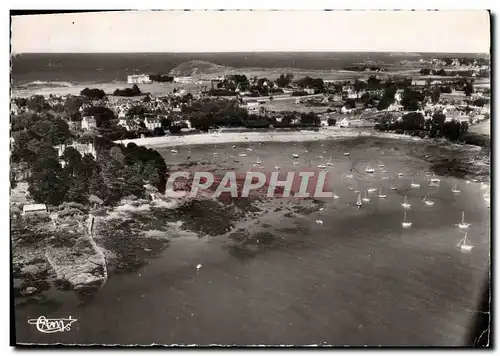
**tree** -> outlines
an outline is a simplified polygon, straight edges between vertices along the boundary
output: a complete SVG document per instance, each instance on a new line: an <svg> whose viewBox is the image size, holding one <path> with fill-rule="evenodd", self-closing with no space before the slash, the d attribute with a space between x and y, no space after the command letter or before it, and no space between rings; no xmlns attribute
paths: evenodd
<svg viewBox="0 0 500 356"><path fill-rule="evenodd" d="M100 174L98 169L94 169L92 172L89 182L89 194L92 195L96 196L103 200L107 200L107 187L104 180Z"/></svg>
<svg viewBox="0 0 500 356"><path fill-rule="evenodd" d="M334 118L330 118L327 120L328 126L335 126L336 124L336 119Z"/></svg>
<svg viewBox="0 0 500 356"><path fill-rule="evenodd" d="M67 189L66 183L63 178L63 172L58 160L52 157L41 158L34 163L31 171L31 175L28 180L29 186L28 190L30 195L38 203L43 203L51 205L59 205L64 199Z"/></svg>
<svg viewBox="0 0 500 356"><path fill-rule="evenodd" d="M473 86L471 82L467 82L464 87L464 89L463 89L466 96L471 96L471 95L474 91L474 90Z"/></svg>
<svg viewBox="0 0 500 356"><path fill-rule="evenodd" d="M44 96L42 95L34 95L27 99L27 104L26 106L31 110L36 112L40 112L45 111L49 109L49 105L45 100Z"/></svg>
<svg viewBox="0 0 500 356"><path fill-rule="evenodd" d="M143 169L143 165L141 161L136 161L134 164L126 166L124 170L124 183L122 189L122 195L125 196L133 195L138 197L143 195L144 191L144 186L143 188L144 183L142 173Z"/></svg>
<svg viewBox="0 0 500 356"><path fill-rule="evenodd" d="M420 93L407 88L404 92L402 98L401 103L406 111L415 111L419 109L420 107L420 102L423 101L424 96Z"/></svg>
<svg viewBox="0 0 500 356"><path fill-rule="evenodd" d="M115 113L110 109L104 106L91 106L84 109L84 116L93 116L96 120L96 125L99 129L100 127L107 128L112 127L111 122L116 119Z"/></svg>
<svg viewBox="0 0 500 356"><path fill-rule="evenodd" d="M154 128L153 132L154 136L164 136L165 134L165 133L162 127L158 127Z"/></svg>
<svg viewBox="0 0 500 356"><path fill-rule="evenodd" d="M439 88L435 88L431 93L431 99L433 104L435 104L439 102L440 96L440 92Z"/></svg>
<svg viewBox="0 0 500 356"><path fill-rule="evenodd" d="M344 104L345 107L348 108L352 109L356 108L356 104L354 100L352 99L347 99Z"/></svg>
<svg viewBox="0 0 500 356"><path fill-rule="evenodd" d="M143 102L148 103L152 102L151 101L151 97L148 95L150 94L146 95L143 99Z"/></svg>
<svg viewBox="0 0 500 356"><path fill-rule="evenodd" d="M300 121L302 125L312 126L316 126L320 125L321 121L318 115L312 112L308 112L310 113L302 113L301 115L301 119Z"/></svg>
<svg viewBox="0 0 500 356"><path fill-rule="evenodd" d="M423 68L418 72L422 75L429 75L431 71L432 70L425 68Z"/></svg>
<svg viewBox="0 0 500 356"><path fill-rule="evenodd" d="M357 79L354 83L353 87L356 92L359 92L365 89L366 89L367 85L365 82Z"/></svg>
<svg viewBox="0 0 500 356"><path fill-rule="evenodd" d="M94 88L95 89L84 88L80 93L80 95L87 99L92 100L99 100L103 99L106 95L104 91L100 89Z"/></svg>
<svg viewBox="0 0 500 356"><path fill-rule="evenodd" d="M286 74L281 74L279 78L276 80L276 84L280 87L287 87L292 82L293 78L294 77L292 73L288 73L285 75Z"/></svg>
<svg viewBox="0 0 500 356"><path fill-rule="evenodd" d="M107 201L111 203L116 202L121 199L122 195L122 189L124 182L124 171L125 167L124 162L124 156L119 147L114 147L110 149L107 159L103 163L101 166L102 168L102 177L107 188Z"/></svg>

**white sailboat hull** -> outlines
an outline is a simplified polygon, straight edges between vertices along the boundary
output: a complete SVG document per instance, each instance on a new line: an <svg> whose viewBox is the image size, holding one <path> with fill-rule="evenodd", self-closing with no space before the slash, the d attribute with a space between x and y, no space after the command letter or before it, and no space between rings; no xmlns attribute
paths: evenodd
<svg viewBox="0 0 500 356"><path fill-rule="evenodd" d="M410 208L411 206L411 204L406 203L402 203L402 206L405 208Z"/></svg>
<svg viewBox="0 0 500 356"><path fill-rule="evenodd" d="M369 202L371 200L368 198L363 198L362 200L365 202Z"/></svg>
<svg viewBox="0 0 500 356"><path fill-rule="evenodd" d="M462 229L465 229L469 227L471 225L468 223L462 223L458 224L458 227Z"/></svg>
<svg viewBox="0 0 500 356"><path fill-rule="evenodd" d="M410 222L403 222L402 225L403 228L407 228L411 227L412 223Z"/></svg>
<svg viewBox="0 0 500 356"><path fill-rule="evenodd" d="M387 198L387 195L378 195L378 198L384 199Z"/></svg>
<svg viewBox="0 0 500 356"><path fill-rule="evenodd" d="M473 246L469 245L461 245L460 247L462 251L469 252L472 250Z"/></svg>
<svg viewBox="0 0 500 356"><path fill-rule="evenodd" d="M428 200L424 201L427 206L433 206L434 204L434 202L432 201L426 201Z"/></svg>
<svg viewBox="0 0 500 356"><path fill-rule="evenodd" d="M413 188L420 188L420 184L416 184L412 183L411 186Z"/></svg>

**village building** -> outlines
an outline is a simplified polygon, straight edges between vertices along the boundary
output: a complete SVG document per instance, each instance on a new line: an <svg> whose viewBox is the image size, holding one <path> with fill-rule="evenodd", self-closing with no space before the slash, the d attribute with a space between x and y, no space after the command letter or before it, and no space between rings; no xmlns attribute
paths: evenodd
<svg viewBox="0 0 500 356"><path fill-rule="evenodd" d="M348 127L349 127L350 124L348 119L346 118L344 118L344 120L343 118L339 124L339 127L343 128Z"/></svg>
<svg viewBox="0 0 500 356"><path fill-rule="evenodd" d="M95 159L96 157L96 151L94 146L93 143L83 144L85 143L72 143L67 145L65 144L58 145L54 147L58 152L58 156L61 157L64 153L67 148L71 147L78 151L83 157L86 154L91 154Z"/></svg>
<svg viewBox="0 0 500 356"><path fill-rule="evenodd" d="M96 120L94 116L85 116L82 118L81 125L82 130L90 130L96 128Z"/></svg>
<svg viewBox="0 0 500 356"><path fill-rule="evenodd" d="M149 77L149 75L144 74L140 74L138 75L131 75L127 76L127 80L128 84L140 84L151 83L151 81Z"/></svg>
<svg viewBox="0 0 500 356"><path fill-rule="evenodd" d="M27 216L44 215L48 213L47 205L43 204L28 204L23 206L23 210L22 214L23 216Z"/></svg>
<svg viewBox="0 0 500 356"><path fill-rule="evenodd" d="M68 124L69 129L74 132L77 132L81 130L82 128L82 122L80 121L71 121L71 120L67 122Z"/></svg>
<svg viewBox="0 0 500 356"><path fill-rule="evenodd" d="M152 131L156 128L162 127L161 126L161 121L157 118L145 118L144 123L147 129L148 129Z"/></svg>
<svg viewBox="0 0 500 356"><path fill-rule="evenodd" d="M128 131L132 130L133 124L133 120L123 118L119 120L118 125L123 127Z"/></svg>

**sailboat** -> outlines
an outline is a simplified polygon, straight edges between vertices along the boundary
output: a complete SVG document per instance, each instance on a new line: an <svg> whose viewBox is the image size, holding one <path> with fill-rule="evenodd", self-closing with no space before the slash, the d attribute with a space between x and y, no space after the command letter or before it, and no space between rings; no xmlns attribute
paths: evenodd
<svg viewBox="0 0 500 356"><path fill-rule="evenodd" d="M372 193L378 190L375 188L368 188L367 191L368 193Z"/></svg>
<svg viewBox="0 0 500 356"><path fill-rule="evenodd" d="M361 195L358 191L358 198L356 204L358 207L359 209L362 205Z"/></svg>
<svg viewBox="0 0 500 356"><path fill-rule="evenodd" d="M248 156L244 153L241 153L240 152L239 157L245 157Z"/></svg>
<svg viewBox="0 0 500 356"><path fill-rule="evenodd" d="M412 224L412 222L407 222L406 219L406 212L404 212L404 221L402 223L402 227L405 228L409 228Z"/></svg>
<svg viewBox="0 0 500 356"><path fill-rule="evenodd" d="M246 150L250 152L254 151L253 150L252 148L247 148Z"/></svg>
<svg viewBox="0 0 500 356"><path fill-rule="evenodd" d="M407 196L405 194L405 198L403 203L402 204L403 207L405 208L409 208L411 207L411 203L410 205L407 200Z"/></svg>
<svg viewBox="0 0 500 356"><path fill-rule="evenodd" d="M434 201L427 199L428 197L428 193L423 199L424 203L428 206L432 206L434 205Z"/></svg>
<svg viewBox="0 0 500 356"><path fill-rule="evenodd" d="M429 186L436 187L438 187L440 183L440 179L436 178L432 178L430 181L430 182Z"/></svg>
<svg viewBox="0 0 500 356"><path fill-rule="evenodd" d="M326 165L322 164L318 165L317 167L321 169L325 169L326 167Z"/></svg>
<svg viewBox="0 0 500 356"><path fill-rule="evenodd" d="M387 173L388 171L384 169L379 172L383 173Z"/></svg>
<svg viewBox="0 0 500 356"><path fill-rule="evenodd" d="M370 198L368 196L366 190L364 196L362 200L365 202L369 202L370 200Z"/></svg>
<svg viewBox="0 0 500 356"><path fill-rule="evenodd" d="M174 149L172 149L171 152L173 153L177 153L178 151Z"/></svg>
<svg viewBox="0 0 500 356"><path fill-rule="evenodd" d="M256 164L261 164L262 162L261 163L260 159L259 157L256 161Z"/></svg>
<svg viewBox="0 0 500 356"><path fill-rule="evenodd" d="M403 176L403 173L401 172L397 174L399 175L397 176Z"/></svg>
<svg viewBox="0 0 500 356"><path fill-rule="evenodd" d="M353 175L351 174L347 175L346 176L347 179L352 179L353 177Z"/></svg>
<svg viewBox="0 0 500 356"><path fill-rule="evenodd" d="M413 188L420 188L420 184L416 183L413 182L415 181L412 181L411 186Z"/></svg>
<svg viewBox="0 0 500 356"><path fill-rule="evenodd" d="M352 187L348 187L348 190L352 190L351 191L355 189Z"/></svg>
<svg viewBox="0 0 500 356"><path fill-rule="evenodd" d="M325 158L321 155L318 155L319 160L320 159L321 159Z"/></svg>
<svg viewBox="0 0 500 356"><path fill-rule="evenodd" d="M387 195L383 194L382 195L382 190L380 187L379 192L379 193L378 197L382 199L388 198L387 197Z"/></svg>
<svg viewBox="0 0 500 356"><path fill-rule="evenodd" d="M468 252L472 250L473 246L469 244L468 245L467 238L467 234L466 232L464 236L457 245L458 246L460 247L462 251Z"/></svg>
<svg viewBox="0 0 500 356"><path fill-rule="evenodd" d="M279 166L275 166L274 169L276 170L280 170L280 167Z"/></svg>
<svg viewBox="0 0 500 356"><path fill-rule="evenodd" d="M292 154L292 157L295 158L299 158L299 155L297 154Z"/></svg>
<svg viewBox="0 0 500 356"><path fill-rule="evenodd" d="M465 220L465 214L463 210L462 213L462 218L460 223L458 224L459 228L464 229L469 227L470 225L470 223L466 223Z"/></svg>
<svg viewBox="0 0 500 356"><path fill-rule="evenodd" d="M381 168L385 167L384 164L381 163L377 165L379 166L377 167Z"/></svg>
<svg viewBox="0 0 500 356"><path fill-rule="evenodd" d="M333 166L333 163L331 162L332 160L331 156L328 162L327 161L327 166Z"/></svg>
<svg viewBox="0 0 500 356"><path fill-rule="evenodd" d="M374 173L374 169L369 167L368 165L365 170L367 173Z"/></svg>
<svg viewBox="0 0 500 356"><path fill-rule="evenodd" d="M351 154L348 152L344 152L344 156L348 156Z"/></svg>
<svg viewBox="0 0 500 356"><path fill-rule="evenodd" d="M392 186L391 185L390 190L397 190L397 187L396 186Z"/></svg>
<svg viewBox="0 0 500 356"><path fill-rule="evenodd" d="M297 165L300 163L297 161L293 161L293 165Z"/></svg>
<svg viewBox="0 0 500 356"><path fill-rule="evenodd" d="M457 184L455 184L451 190L453 193L460 193L460 190L457 189Z"/></svg>

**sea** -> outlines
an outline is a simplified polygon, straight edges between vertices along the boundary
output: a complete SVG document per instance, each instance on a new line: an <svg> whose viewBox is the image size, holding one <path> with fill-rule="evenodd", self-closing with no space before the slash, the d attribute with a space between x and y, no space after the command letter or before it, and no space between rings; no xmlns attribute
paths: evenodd
<svg viewBox="0 0 500 356"><path fill-rule="evenodd" d="M247 228L255 232L268 232L278 241L273 246L263 245L252 255L237 252L228 236L167 235L170 241L167 248L138 270L127 273L112 273L100 292L88 301L79 300L72 291L48 290L38 300L17 298L15 313L16 340L21 343L40 343L150 345L156 344L209 345L454 346L465 345L478 312L482 289L489 283L490 247L490 215L483 199L480 184L442 175L440 187L429 188L425 171L430 170L426 162L410 155L416 144L395 140L373 139L351 139L347 140L287 143L250 143L207 145L177 148L177 153L171 153L171 148L157 148L168 163L177 165L186 161L188 155L208 170L213 166L239 172L245 171L254 159L259 158L267 171L279 163L282 172L300 169L292 164L291 152L300 153L298 160L302 168L318 164L320 154L334 164L327 168L339 199L325 199L324 209L306 215L296 214L283 216L276 199L276 209L269 210ZM70 330L51 334L40 333L28 320L41 317L76 319ZM388 198L379 200L377 191L359 210L355 205L356 195L349 187L363 191L370 187L381 189ZM470 225L467 237L474 248L465 254L457 245L465 233L456 226L463 210ZM401 205L406 196L411 205L406 218L414 224L408 230L401 226L405 211ZM249 156L236 162L227 156L246 151ZM421 201L426 195L436 202L434 206L427 206ZM366 174L364 168L368 164L377 169L374 174ZM455 184L462 190L459 195L450 190ZM385 164L386 174L376 166L381 163ZM411 188L411 182L422 184L420 188ZM346 172L352 172L353 178L346 178Z"/></svg>
<svg viewBox="0 0 500 356"><path fill-rule="evenodd" d="M11 80L13 88L26 89L33 87L70 86L82 83L96 83L122 82L127 75L138 73L158 74L167 73L181 63L193 60L205 61L232 68L289 68L311 70L333 70L355 65L371 64L385 66L393 66L403 61L412 61L431 58L451 56L474 56L470 54L430 53L419 54L415 53L357 52L280 52L270 53L240 52L238 53L94 53L18 54L11 57Z"/></svg>

